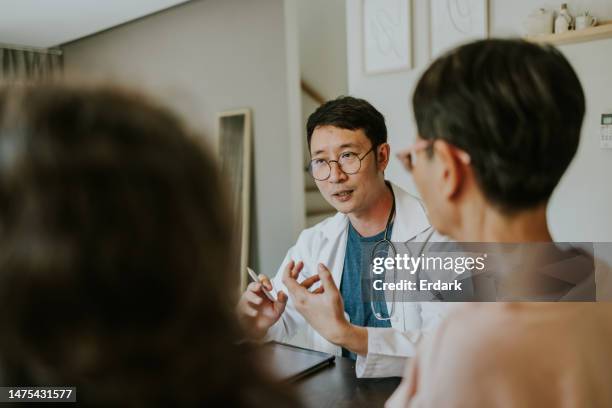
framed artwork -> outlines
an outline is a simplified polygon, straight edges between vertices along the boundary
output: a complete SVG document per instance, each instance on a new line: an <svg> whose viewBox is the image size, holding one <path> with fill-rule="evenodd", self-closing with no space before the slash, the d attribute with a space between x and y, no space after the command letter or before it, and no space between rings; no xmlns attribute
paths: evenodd
<svg viewBox="0 0 612 408"><path fill-rule="evenodd" d="M411 4L411 0L363 0L363 50L364 66L366 74L373 74L412 69L412 51Z"/></svg>
<svg viewBox="0 0 612 408"><path fill-rule="evenodd" d="M479 39L487 38L488 34L488 0L430 0L430 31L431 57L436 58L448 50L460 44Z"/></svg>
<svg viewBox="0 0 612 408"><path fill-rule="evenodd" d="M232 218L230 228L234 240L232 248L230 271L240 271L240 292L245 289L248 281L246 269L249 255L251 180L252 138L251 110L247 109L225 112L218 114L218 132L219 150L221 165L221 174L228 186L230 203L230 211Z"/></svg>

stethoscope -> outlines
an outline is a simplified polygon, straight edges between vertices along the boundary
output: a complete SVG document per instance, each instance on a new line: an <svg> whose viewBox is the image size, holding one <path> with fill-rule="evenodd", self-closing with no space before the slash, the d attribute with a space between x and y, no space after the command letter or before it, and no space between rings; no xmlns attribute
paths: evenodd
<svg viewBox="0 0 612 408"><path fill-rule="evenodd" d="M373 265L374 259L377 255L379 248L383 247L383 252L385 247L388 248L383 257L388 257L391 251L394 259L397 254L397 250L394 244L389 239L389 227L395 216L395 197L391 188L393 199L392 208L387 221L383 238L376 243L371 251L370 260L370 265ZM387 321L393 318L395 311L395 291L392 291L391 307L387 318L375 310L373 293L374 289L372 283L374 279L372 268L369 269L370 285L370 304L371 310L376 319L382 321ZM434 232L433 228L432 230L424 241L419 252L423 252L424 249ZM393 267L393 282L397 282L397 268ZM421 267L418 267L416 273L417 279L420 277ZM437 294L435 298L439 298Z"/></svg>
<svg viewBox="0 0 612 408"><path fill-rule="evenodd" d="M395 246L389 239L389 231L390 225L393 220L395 213L395 197L392 189L390 189L393 199L392 207L387 221L383 238L376 242L371 252L370 261L370 265L372 265L379 249L382 245L383 251L386 247L387 251L383 256L388 258L389 252L393 252L393 258L395 258L397 251ZM372 286L373 278L373 273L371 268L369 269L370 279L370 306L373 314L377 320L386 321L391 320L395 311L395 291L393 291L392 297L391 308L388 317L383 317L381 313L376 311L374 306L373 285ZM397 276L397 271L395 267L394 270L393 280L395 283Z"/></svg>

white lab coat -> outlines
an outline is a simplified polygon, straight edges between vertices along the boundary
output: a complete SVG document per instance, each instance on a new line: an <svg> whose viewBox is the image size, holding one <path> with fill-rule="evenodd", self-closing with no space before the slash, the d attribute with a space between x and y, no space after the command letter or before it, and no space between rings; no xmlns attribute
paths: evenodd
<svg viewBox="0 0 612 408"><path fill-rule="evenodd" d="M385 377L402 375L407 359L415 355L416 347L422 337L431 333L446 314L451 304L438 302L396 302L395 312L391 320L392 328L368 328L368 354L364 356L358 355L356 365L356 377ZM348 218L344 213L337 214L302 232L296 243L288 252L272 282L274 288L289 293L282 282L282 275L285 267L291 260L304 262L304 267L300 275L299 281L315 274L318 263L322 263L328 267L332 274L335 283L339 288L343 271L348 232ZM396 213L391 238L392 242L421 242L446 240L433 231L421 202L415 197L392 184L396 205ZM341 356L341 348L329 342L311 327L296 309L290 296L282 317L269 329L266 338L270 340L289 342L300 328L306 330L306 347ZM392 309L389 301L387 311Z"/></svg>

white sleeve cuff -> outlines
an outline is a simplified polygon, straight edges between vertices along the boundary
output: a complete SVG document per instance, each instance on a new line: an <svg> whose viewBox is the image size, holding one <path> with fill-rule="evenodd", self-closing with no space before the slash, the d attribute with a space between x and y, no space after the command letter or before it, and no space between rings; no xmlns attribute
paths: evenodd
<svg viewBox="0 0 612 408"><path fill-rule="evenodd" d="M358 354L356 364L356 376L360 378L387 377L402 376L408 358L413 357L416 352L416 344L419 340L421 336L419 332L404 332L391 328L376 328L368 327L368 354L364 356Z"/></svg>

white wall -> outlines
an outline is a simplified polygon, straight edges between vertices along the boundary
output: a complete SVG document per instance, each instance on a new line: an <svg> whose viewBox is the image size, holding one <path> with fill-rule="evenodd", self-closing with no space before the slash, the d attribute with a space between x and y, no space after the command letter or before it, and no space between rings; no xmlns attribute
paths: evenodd
<svg viewBox="0 0 612 408"><path fill-rule="evenodd" d="M568 45L560 47L575 68L581 80L587 99L587 109L580 147L577 155L554 195L549 208L549 216L553 236L559 241L612 241L612 184L608 175L612 174L612 150L600 150L599 145L600 113L612 112L612 38L588 43ZM371 76L365 75L363 70L361 44L362 33L361 12L362 2L358 0L346 0L347 10L347 39L350 94L367 99L375 105L386 117L392 149L397 150L407 146L414 140L416 133L410 102L413 89L420 75L429 63L429 13L428 0L413 0L413 52L415 69L411 71ZM523 19L537 7L558 8L558 3L549 1L540 3L529 0L489 0L489 24L491 37L521 36ZM612 3L608 0L583 0L570 3L570 11L587 9L600 19L612 19ZM413 182L394 157L386 176L416 194Z"/></svg>
<svg viewBox="0 0 612 408"><path fill-rule="evenodd" d="M295 240L304 223L304 199L301 159L300 108L296 10L295 0L207 0L194 1L64 46L66 73L104 78L140 87L161 97L162 101L176 110L197 130L203 132L210 146L216 146L216 116L218 112L245 107L252 108L254 125L254 183L256 260L261 272L274 274L289 245Z"/></svg>
<svg viewBox="0 0 612 408"><path fill-rule="evenodd" d="M347 52L345 6L345 0L298 0L299 43L300 53L300 63L302 77L327 99L331 99L346 93L348 89L347 72Z"/></svg>
<svg viewBox="0 0 612 408"><path fill-rule="evenodd" d="M345 0L298 0L298 17L299 35L300 67L301 77L325 99L329 100L348 93L347 54L346 27L346 15ZM305 126L309 116L320 104L302 92L302 129L304 140L304 164L308 161L310 157L305 139L306 135Z"/></svg>

